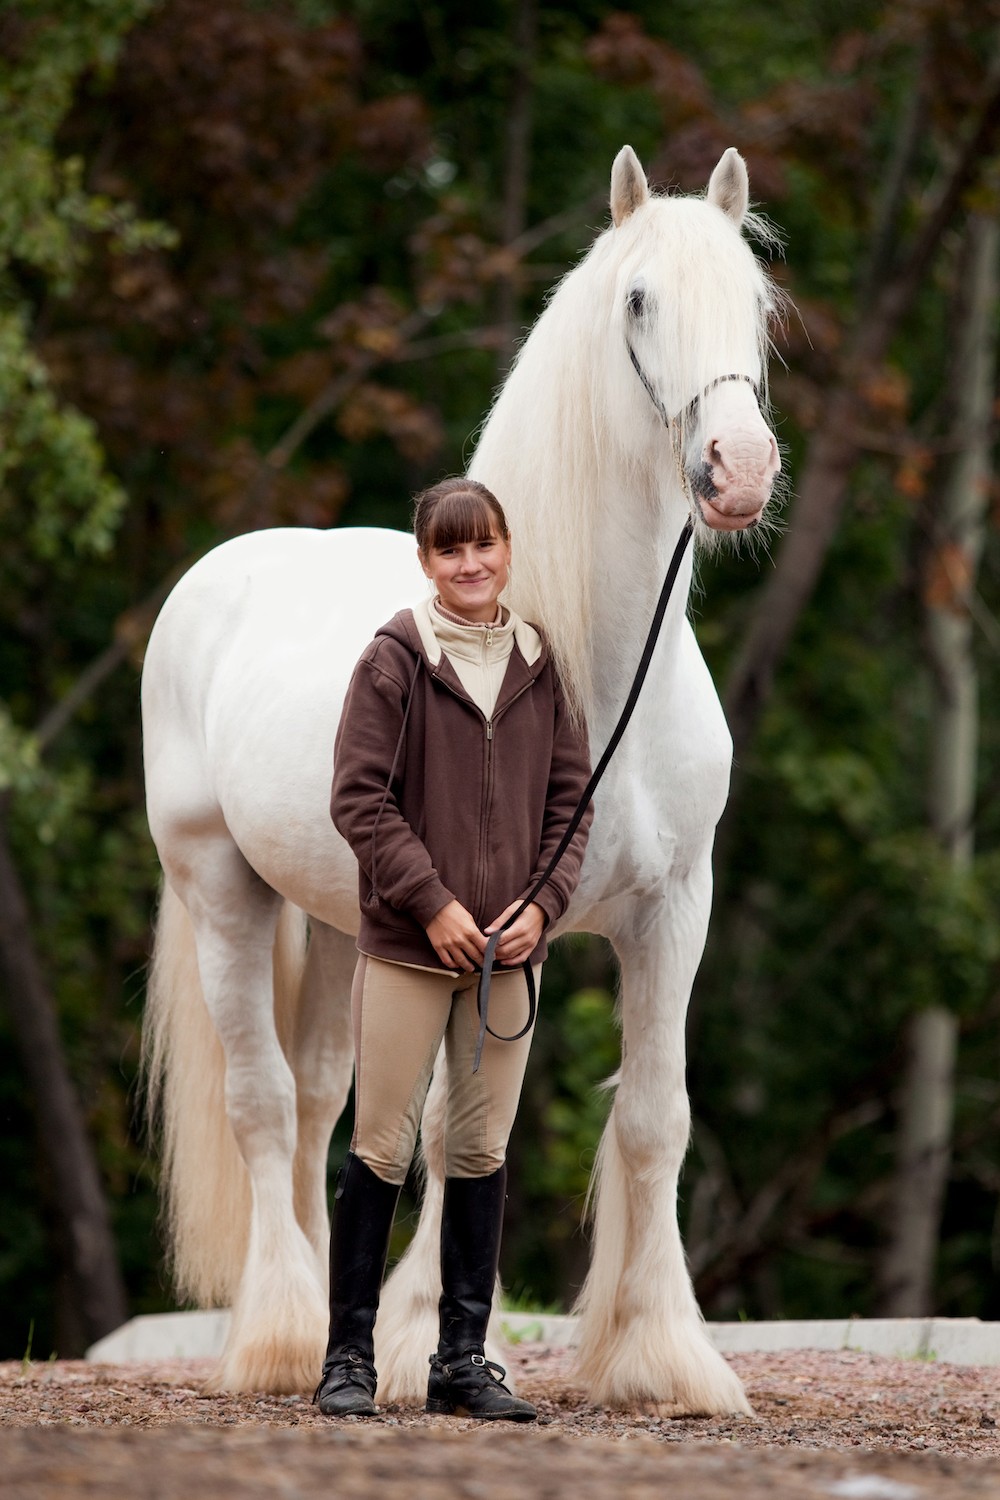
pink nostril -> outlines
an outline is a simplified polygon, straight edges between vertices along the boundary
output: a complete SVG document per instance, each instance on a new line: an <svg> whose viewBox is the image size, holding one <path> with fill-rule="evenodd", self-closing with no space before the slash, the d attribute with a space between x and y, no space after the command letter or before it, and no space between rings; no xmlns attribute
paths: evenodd
<svg viewBox="0 0 1000 1500"><path fill-rule="evenodd" d="M746 452L742 453L727 446L725 454L722 447L726 439L714 438L706 441L703 450L703 460L709 467L728 480L734 477L734 472L742 469L741 458L745 463L749 456ZM756 462L751 461L748 467L755 469L759 479L773 481L782 468L777 442L770 432L767 437L766 450L757 449ZM732 472L726 455L735 467Z"/></svg>

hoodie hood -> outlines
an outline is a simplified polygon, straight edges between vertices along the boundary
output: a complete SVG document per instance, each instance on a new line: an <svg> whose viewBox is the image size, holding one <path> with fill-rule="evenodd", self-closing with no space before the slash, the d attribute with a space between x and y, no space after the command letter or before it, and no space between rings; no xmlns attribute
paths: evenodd
<svg viewBox="0 0 1000 1500"><path fill-rule="evenodd" d="M376 631L375 641L384 636L398 642L422 660L432 676L446 682L465 696L456 672L434 631L430 615L432 601L426 600L409 609L402 610ZM537 628L510 611L514 635L514 654L520 658L521 670L511 674L517 678L525 672L531 680L537 679L549 658L547 643Z"/></svg>

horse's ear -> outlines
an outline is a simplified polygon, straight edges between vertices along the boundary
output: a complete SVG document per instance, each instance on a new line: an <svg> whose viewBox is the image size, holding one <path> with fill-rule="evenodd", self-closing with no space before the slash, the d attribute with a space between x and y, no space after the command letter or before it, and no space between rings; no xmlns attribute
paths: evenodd
<svg viewBox="0 0 1000 1500"><path fill-rule="evenodd" d="M645 173L632 147L625 144L615 158L611 176L610 204L613 224L617 227L648 199L650 195Z"/></svg>
<svg viewBox="0 0 1000 1500"><path fill-rule="evenodd" d="M730 217L737 226L741 225L749 207L749 178L744 160L735 148L730 147L724 153L712 173L707 190L707 199Z"/></svg>

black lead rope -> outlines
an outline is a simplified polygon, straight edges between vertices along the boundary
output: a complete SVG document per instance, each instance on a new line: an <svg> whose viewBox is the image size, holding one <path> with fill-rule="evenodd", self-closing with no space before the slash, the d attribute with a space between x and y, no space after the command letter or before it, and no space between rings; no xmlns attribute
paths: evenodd
<svg viewBox="0 0 1000 1500"><path fill-rule="evenodd" d="M688 516L677 543L666 574L640 661L627 699L616 726L547 867L518 907L490 937L484 954L477 994L479 1025L473 1072L478 1072L487 1031L498 1040L513 1041L522 1038L533 1026L537 1009L537 997L531 963L526 960L523 965L528 991L528 1018L521 1030L510 1036L503 1036L493 1031L488 1022L489 994L496 949L500 938L530 905L549 880L570 843L630 721L650 665L657 640L685 550L693 535L693 520Z"/></svg>

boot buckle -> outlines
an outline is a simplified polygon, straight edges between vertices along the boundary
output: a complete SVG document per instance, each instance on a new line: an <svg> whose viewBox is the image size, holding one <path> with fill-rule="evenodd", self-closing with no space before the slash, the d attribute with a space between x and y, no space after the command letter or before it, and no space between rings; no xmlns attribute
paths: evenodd
<svg viewBox="0 0 1000 1500"><path fill-rule="evenodd" d="M483 1367L485 1366L487 1362L484 1355L473 1353L471 1356L471 1363L476 1366Z"/></svg>

